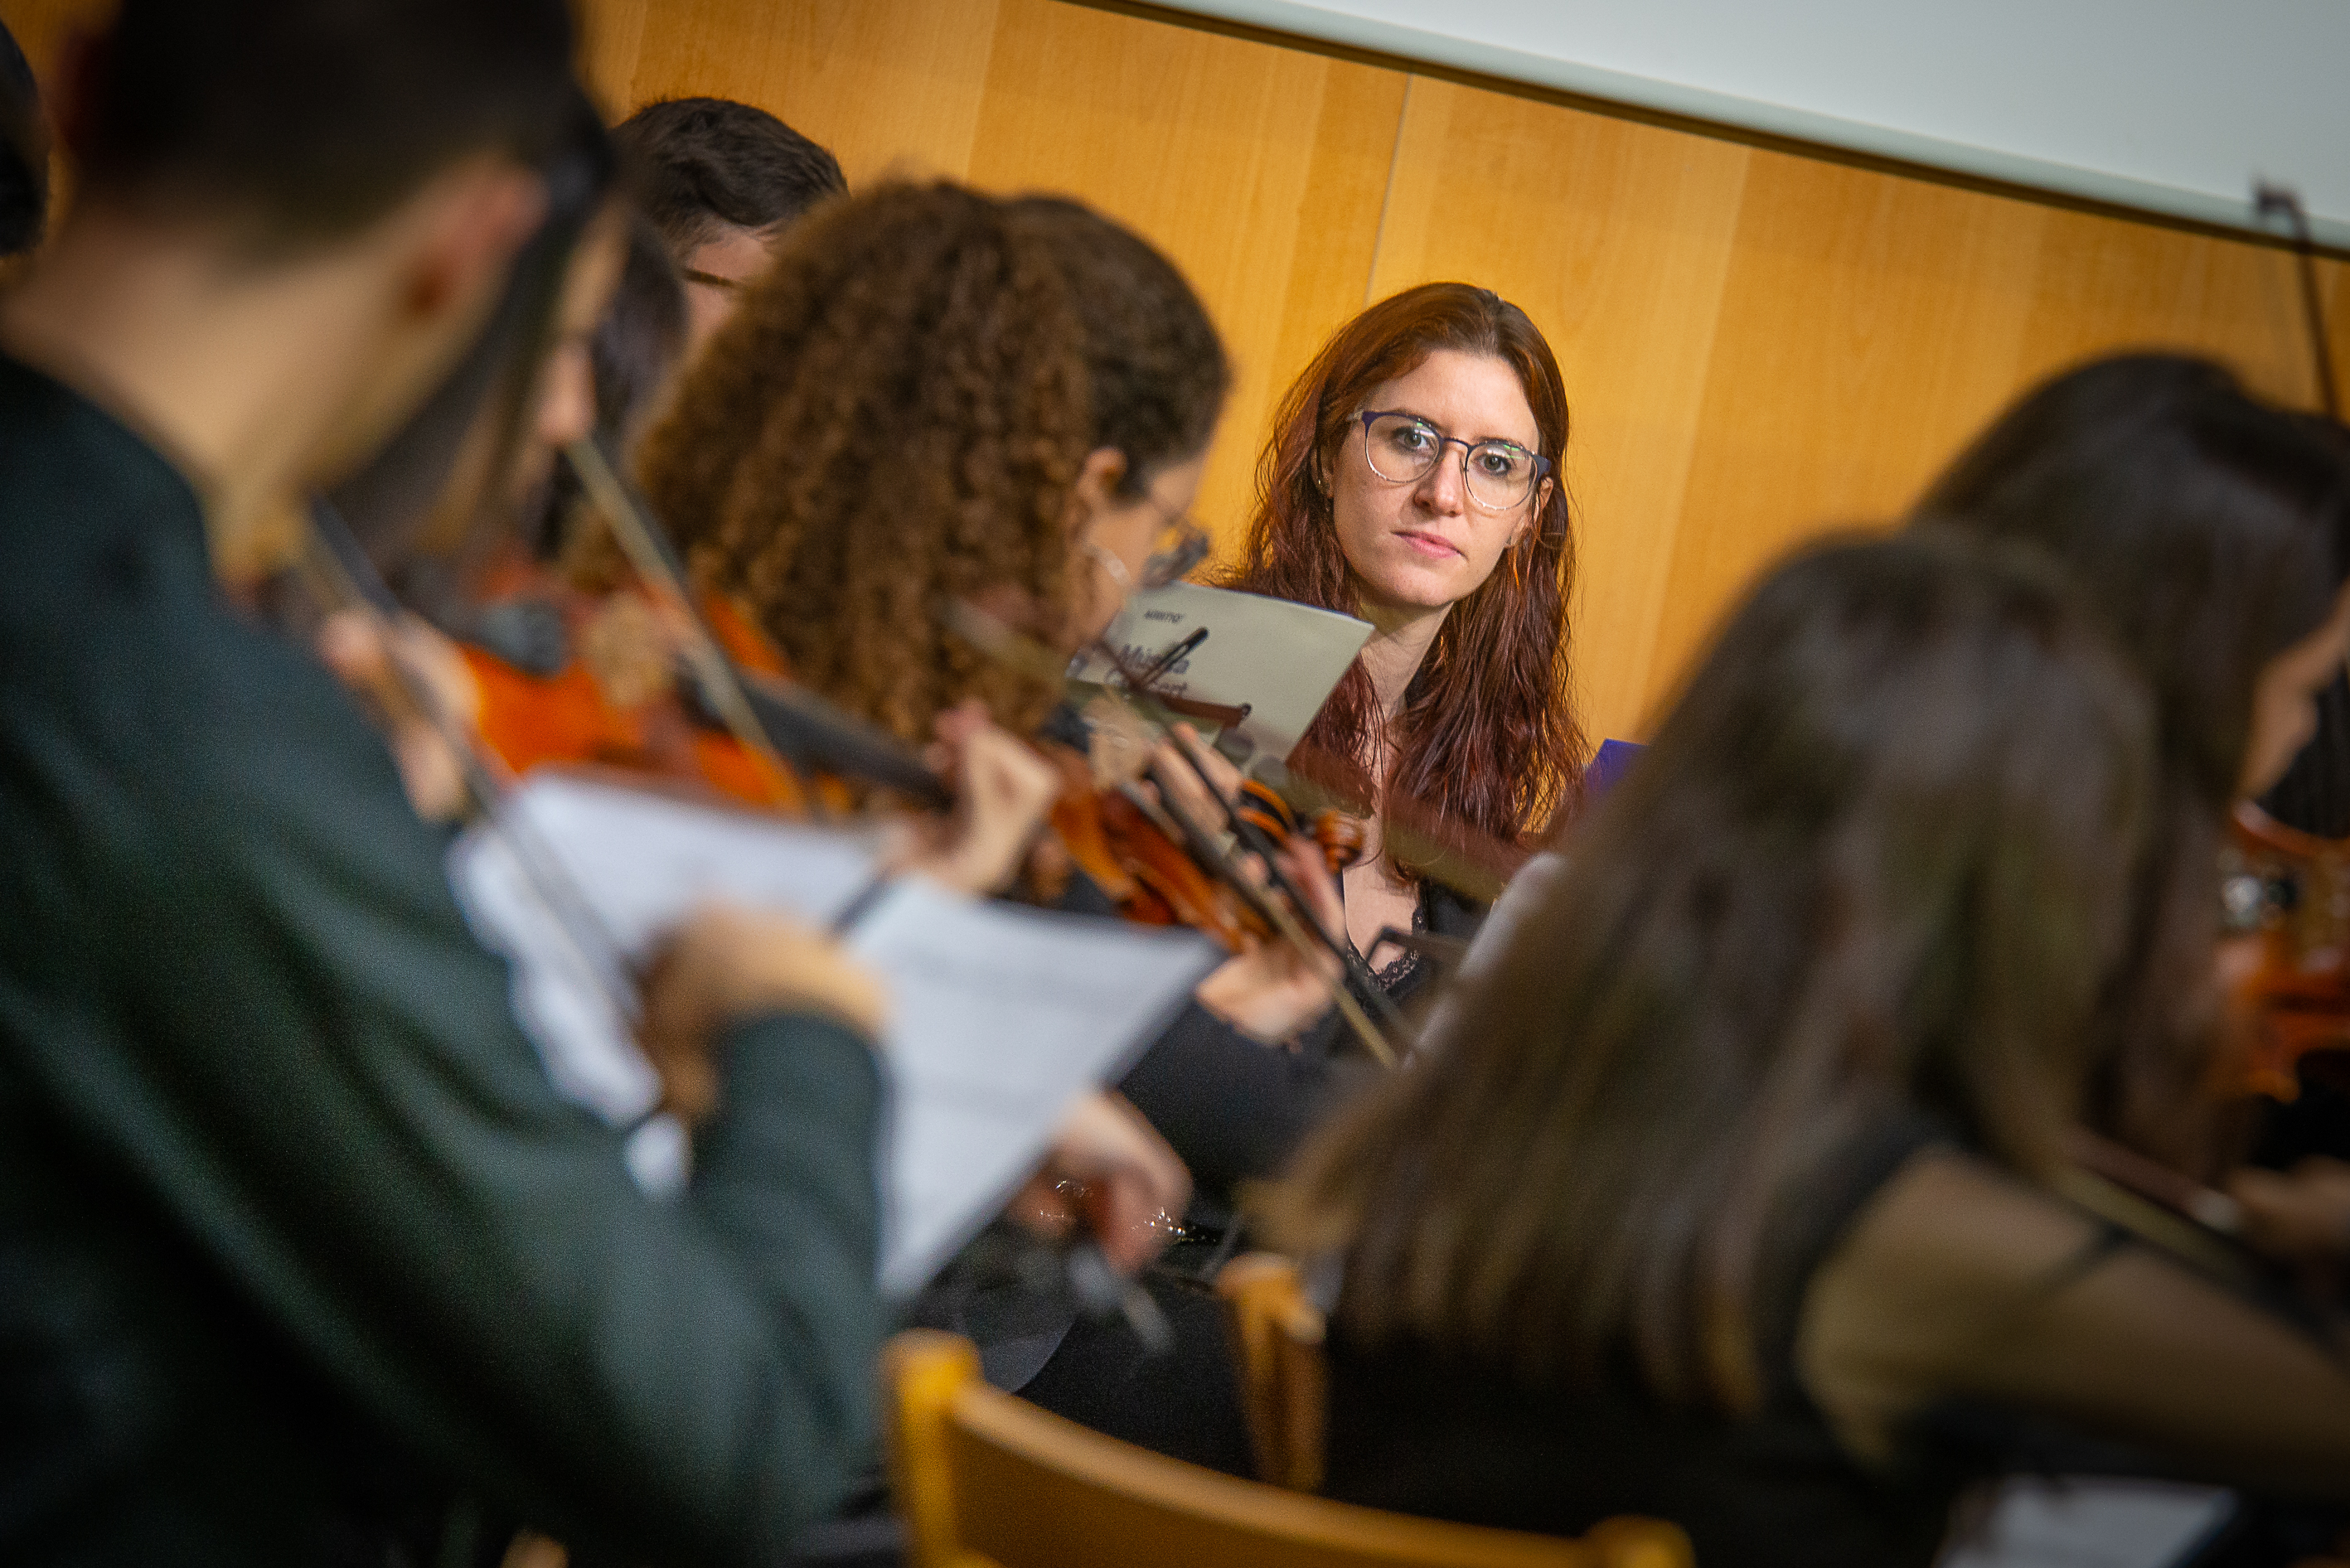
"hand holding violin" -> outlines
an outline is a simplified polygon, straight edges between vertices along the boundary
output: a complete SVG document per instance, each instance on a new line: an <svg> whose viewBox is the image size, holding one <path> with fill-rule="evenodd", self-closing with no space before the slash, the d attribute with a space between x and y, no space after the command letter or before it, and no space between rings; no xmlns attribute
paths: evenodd
<svg viewBox="0 0 2350 1568"><path fill-rule="evenodd" d="M1063 785L1059 772L1034 751L990 721L983 704L973 700L939 715L932 761L940 772L954 781L955 805L949 817L913 819L905 825L906 841L897 858L898 869L920 873L957 890L976 896L1000 892L1018 877L1029 849Z"/></svg>

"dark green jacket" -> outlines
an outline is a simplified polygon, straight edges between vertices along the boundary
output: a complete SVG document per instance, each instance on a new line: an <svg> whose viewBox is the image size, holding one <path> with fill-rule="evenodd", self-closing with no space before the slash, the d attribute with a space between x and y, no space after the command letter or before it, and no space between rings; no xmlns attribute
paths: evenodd
<svg viewBox="0 0 2350 1568"><path fill-rule="evenodd" d="M408 1524L429 1542L462 1497L578 1540L661 1561L762 1558L828 1506L870 1444L878 1202L872 1152L882 1090L864 1043L815 1018L762 1019L729 1039L725 1112L701 1139L691 1192L672 1206L641 1197L622 1168L618 1134L558 1098L509 1012L507 970L471 938L445 882L439 836L413 817L384 746L319 666L228 607L214 589L198 501L176 472L112 418L48 379L0 358L0 1563L385 1562L380 1541Z"/></svg>

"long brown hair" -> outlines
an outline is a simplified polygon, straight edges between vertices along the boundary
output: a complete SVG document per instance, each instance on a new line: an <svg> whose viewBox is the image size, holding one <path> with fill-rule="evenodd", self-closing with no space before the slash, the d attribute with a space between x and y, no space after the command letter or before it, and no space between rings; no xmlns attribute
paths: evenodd
<svg viewBox="0 0 2350 1568"><path fill-rule="evenodd" d="M1564 872L1507 930L1493 962L1466 981L1419 1058L1323 1128L1268 1208L1275 1239L1300 1251L1347 1251L1342 1323L1357 1343L1416 1340L1534 1380L1600 1374L1622 1354L1661 1397L1745 1407L1756 1397L1763 1306L1788 1290L1805 1210L1861 1139L1922 1112L1990 1158L2027 1174L2052 1169L2084 1079L2114 1046L2109 976L2122 959L2132 877L2148 837L2151 726L2145 696L2044 564L1951 537L1915 534L1816 548L1773 573L1737 612L1639 762L1579 826Z"/></svg>
<svg viewBox="0 0 2350 1568"><path fill-rule="evenodd" d="M1349 613L1358 608L1354 581L1338 539L1326 476L1344 448L1363 400L1377 385L1409 373L1438 348L1502 358L1518 376L1554 475L1527 537L1445 620L1387 734L1368 677L1358 663L1347 671L1305 736L1297 763L1447 838L1462 828L1508 846L1527 841L1577 794L1585 744L1569 693L1566 607L1575 568L1574 535L1561 464L1569 428L1563 379L1548 344L1523 310L1485 288L1438 282L1407 290L1371 306L1336 331L1283 398L1259 463L1257 502L1240 564L1222 578L1226 586ZM1382 738L1393 744L1386 778L1372 780L1366 770Z"/></svg>
<svg viewBox="0 0 2350 1568"><path fill-rule="evenodd" d="M1929 526L2032 544L2054 556L2148 682L2156 702L2163 819L2136 943L2131 1060L2093 1087L2088 1118L2099 1130L2189 1170L2206 1171L2227 1158L2227 1127L2195 1089L2205 1073L2216 1003L2208 956L2216 925L2215 861L2251 737L2255 686L2263 665L2323 624L2350 562L2350 460L2336 427L2260 402L2222 366L2189 357L2141 353L2096 360L2051 378L2003 411L1933 483L1917 510Z"/></svg>
<svg viewBox="0 0 2350 1568"><path fill-rule="evenodd" d="M1066 503L1087 452L1107 446L1125 454L1128 493L1206 447L1229 378L1222 345L1196 296L1167 259L1128 231L1075 202L1043 197L1001 201L953 184L887 186L820 208L790 231L783 250L693 369L641 452L640 474L649 499L682 542L701 582L743 601L783 650L798 680L908 740L926 739L940 710L975 695L1005 724L1024 732L1040 722L1056 695L1047 683L993 663L947 629L946 607L1009 586L1043 624L1058 625L1068 605Z"/></svg>

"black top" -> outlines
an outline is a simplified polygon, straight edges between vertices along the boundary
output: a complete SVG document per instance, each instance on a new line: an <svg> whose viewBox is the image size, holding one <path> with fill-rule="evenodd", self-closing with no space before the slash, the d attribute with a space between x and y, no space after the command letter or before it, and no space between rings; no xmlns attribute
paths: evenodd
<svg viewBox="0 0 2350 1568"><path fill-rule="evenodd" d="M1863 1208L1911 1156L1938 1139L1930 1125L1908 1122L1885 1127L1853 1148L1803 1210L1804 1231L1761 1316L1765 1400L1751 1419L1669 1407L1648 1392L1627 1365L1589 1387L1532 1389L1507 1375L1422 1349L1360 1350L1347 1342L1343 1301L1332 1345L1326 1490L1336 1498L1426 1515L1554 1534L1578 1534L1609 1516L1633 1513L1668 1520L1689 1531L1699 1563L1886 1568L1932 1563L1959 1490L1996 1465L1999 1445L1952 1422L1918 1431L1893 1469L1866 1469L1844 1450L1795 1375L1797 1314L1808 1282Z"/></svg>
<svg viewBox="0 0 2350 1568"><path fill-rule="evenodd" d="M816 1018L769 1017L729 1036L725 1109L702 1137L690 1193L663 1207L630 1182L616 1132L559 1097L508 1010L508 971L472 939L443 877L441 838L412 815L384 745L322 668L230 610L215 591L198 500L180 475L116 421L51 380L0 358L0 1560L10 1563L369 1562L433 1561L460 1490L576 1541L664 1559L763 1561L831 1503L872 1433L871 1368L882 1322L873 1286L879 1209L871 1154L881 1083L863 1041Z"/></svg>

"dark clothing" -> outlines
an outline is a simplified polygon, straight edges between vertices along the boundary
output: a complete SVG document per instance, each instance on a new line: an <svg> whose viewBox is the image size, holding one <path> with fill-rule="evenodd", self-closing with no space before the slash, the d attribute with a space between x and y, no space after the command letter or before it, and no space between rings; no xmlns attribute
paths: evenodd
<svg viewBox="0 0 2350 1568"><path fill-rule="evenodd" d="M1253 1476L1253 1466L1221 1309L1210 1285L1216 1269L1244 1244L1230 1200L1238 1182L1275 1175L1328 1106L1378 1073L1334 1012L1307 1032L1295 1051L1265 1046L1217 1021L1195 1004L1153 1048L1120 1087L1192 1168L1200 1192L1185 1220L1187 1233L1143 1279L1173 1334L1173 1348L1153 1358L1123 1323L1073 1322L1055 1342L1030 1342L1050 1355L1018 1390L1042 1407L1139 1446L1235 1475ZM1488 907L1424 880L1415 929L1464 940L1472 937ZM1390 1000L1402 1002L1432 982L1437 967L1425 960L1394 971Z"/></svg>
<svg viewBox="0 0 2350 1568"><path fill-rule="evenodd" d="M1336 1498L1426 1515L1556 1534L1578 1534L1611 1515L1637 1514L1669 1520L1690 1532L1698 1563L1882 1568L1931 1563L1959 1490L1996 1464L1991 1444L1953 1427L1918 1437L1895 1470L1866 1470L1846 1453L1797 1378L1794 1356L1799 1308L1810 1281L1865 1205L1910 1157L1938 1137L1929 1124L1891 1126L1854 1148L1801 1211L1804 1232L1786 1252L1790 1263L1764 1291L1760 1334L1765 1400L1751 1419L1667 1406L1647 1391L1627 1362L1590 1386L1541 1389L1429 1347L1364 1349L1348 1342L1343 1300L1331 1348L1327 1492Z"/></svg>
<svg viewBox="0 0 2350 1568"><path fill-rule="evenodd" d="M463 1494L577 1542L666 1560L767 1561L832 1502L870 1441L878 1203L872 1152L881 1081L862 1041L816 1018L772 1017L738 1027L727 1041L725 1111L702 1136L691 1192L664 1208L630 1183L616 1132L559 1097L508 1010L508 971L472 939L444 879L441 837L413 816L384 746L323 669L229 609L214 588L198 500L180 475L116 421L47 379L0 358L0 1560L10 1563L430 1562Z"/></svg>

